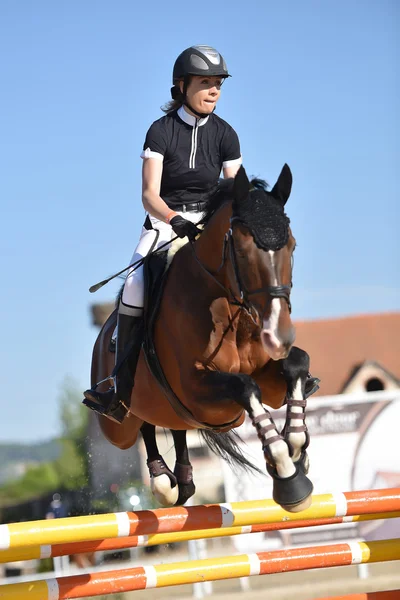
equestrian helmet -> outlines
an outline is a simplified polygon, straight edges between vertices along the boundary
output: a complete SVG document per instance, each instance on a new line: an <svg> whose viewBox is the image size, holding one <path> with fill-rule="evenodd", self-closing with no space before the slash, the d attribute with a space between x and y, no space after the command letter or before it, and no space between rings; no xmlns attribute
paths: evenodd
<svg viewBox="0 0 400 600"><path fill-rule="evenodd" d="M184 50L178 57L175 62L173 70L173 85L177 85L179 81L186 78L191 75L206 76L217 76L225 78L230 77L225 61L217 50L207 45L195 45Z"/></svg>

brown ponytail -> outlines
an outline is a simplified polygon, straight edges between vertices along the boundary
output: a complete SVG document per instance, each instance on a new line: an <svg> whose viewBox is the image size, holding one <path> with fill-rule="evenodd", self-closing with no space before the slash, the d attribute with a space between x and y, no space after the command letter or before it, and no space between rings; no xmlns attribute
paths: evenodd
<svg viewBox="0 0 400 600"><path fill-rule="evenodd" d="M171 94L172 100L171 100L161 107L161 110L167 114L169 114L174 111L179 109L184 103L184 97L178 85L174 85L171 89ZM186 86L191 82L189 77Z"/></svg>

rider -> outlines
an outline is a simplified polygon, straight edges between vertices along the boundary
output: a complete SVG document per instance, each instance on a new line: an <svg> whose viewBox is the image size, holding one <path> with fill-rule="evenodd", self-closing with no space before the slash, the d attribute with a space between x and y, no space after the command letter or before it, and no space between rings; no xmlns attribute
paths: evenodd
<svg viewBox="0 0 400 600"><path fill-rule="evenodd" d="M195 224L200 221L210 195L218 180L222 169L225 178L235 177L242 161L238 137L234 129L214 113L224 80L230 76L224 59L215 48L200 45L187 48L177 57L173 70L172 100L163 109L166 115L154 122L147 133L141 156L143 160L142 179L142 201L147 214L142 230L140 239L131 261L138 260L168 241L175 235L194 240L199 231ZM84 392L84 403L101 414L121 423L129 409L134 377L143 337L143 314L144 294L143 267L128 272L118 308L116 362L112 375L114 385L105 392L95 391L98 384Z"/></svg>

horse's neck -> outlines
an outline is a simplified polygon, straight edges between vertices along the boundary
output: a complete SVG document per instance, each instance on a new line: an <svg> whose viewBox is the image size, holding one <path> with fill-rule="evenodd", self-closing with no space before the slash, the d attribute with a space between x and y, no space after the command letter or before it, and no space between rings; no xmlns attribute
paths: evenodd
<svg viewBox="0 0 400 600"><path fill-rule="evenodd" d="M228 202L218 209L207 224L202 234L196 243L196 253L199 259L206 268L214 273L221 265L224 240L225 235L229 229L230 225L230 220L232 213L232 203Z"/></svg>

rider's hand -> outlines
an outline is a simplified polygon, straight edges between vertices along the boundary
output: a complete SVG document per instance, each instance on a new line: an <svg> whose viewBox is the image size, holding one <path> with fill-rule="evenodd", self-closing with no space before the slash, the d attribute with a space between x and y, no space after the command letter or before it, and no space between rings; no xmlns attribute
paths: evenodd
<svg viewBox="0 0 400 600"><path fill-rule="evenodd" d="M179 215L177 215L171 219L170 224L175 234L181 238L188 237L190 241L194 241L196 237L200 232L200 231L195 224Z"/></svg>

